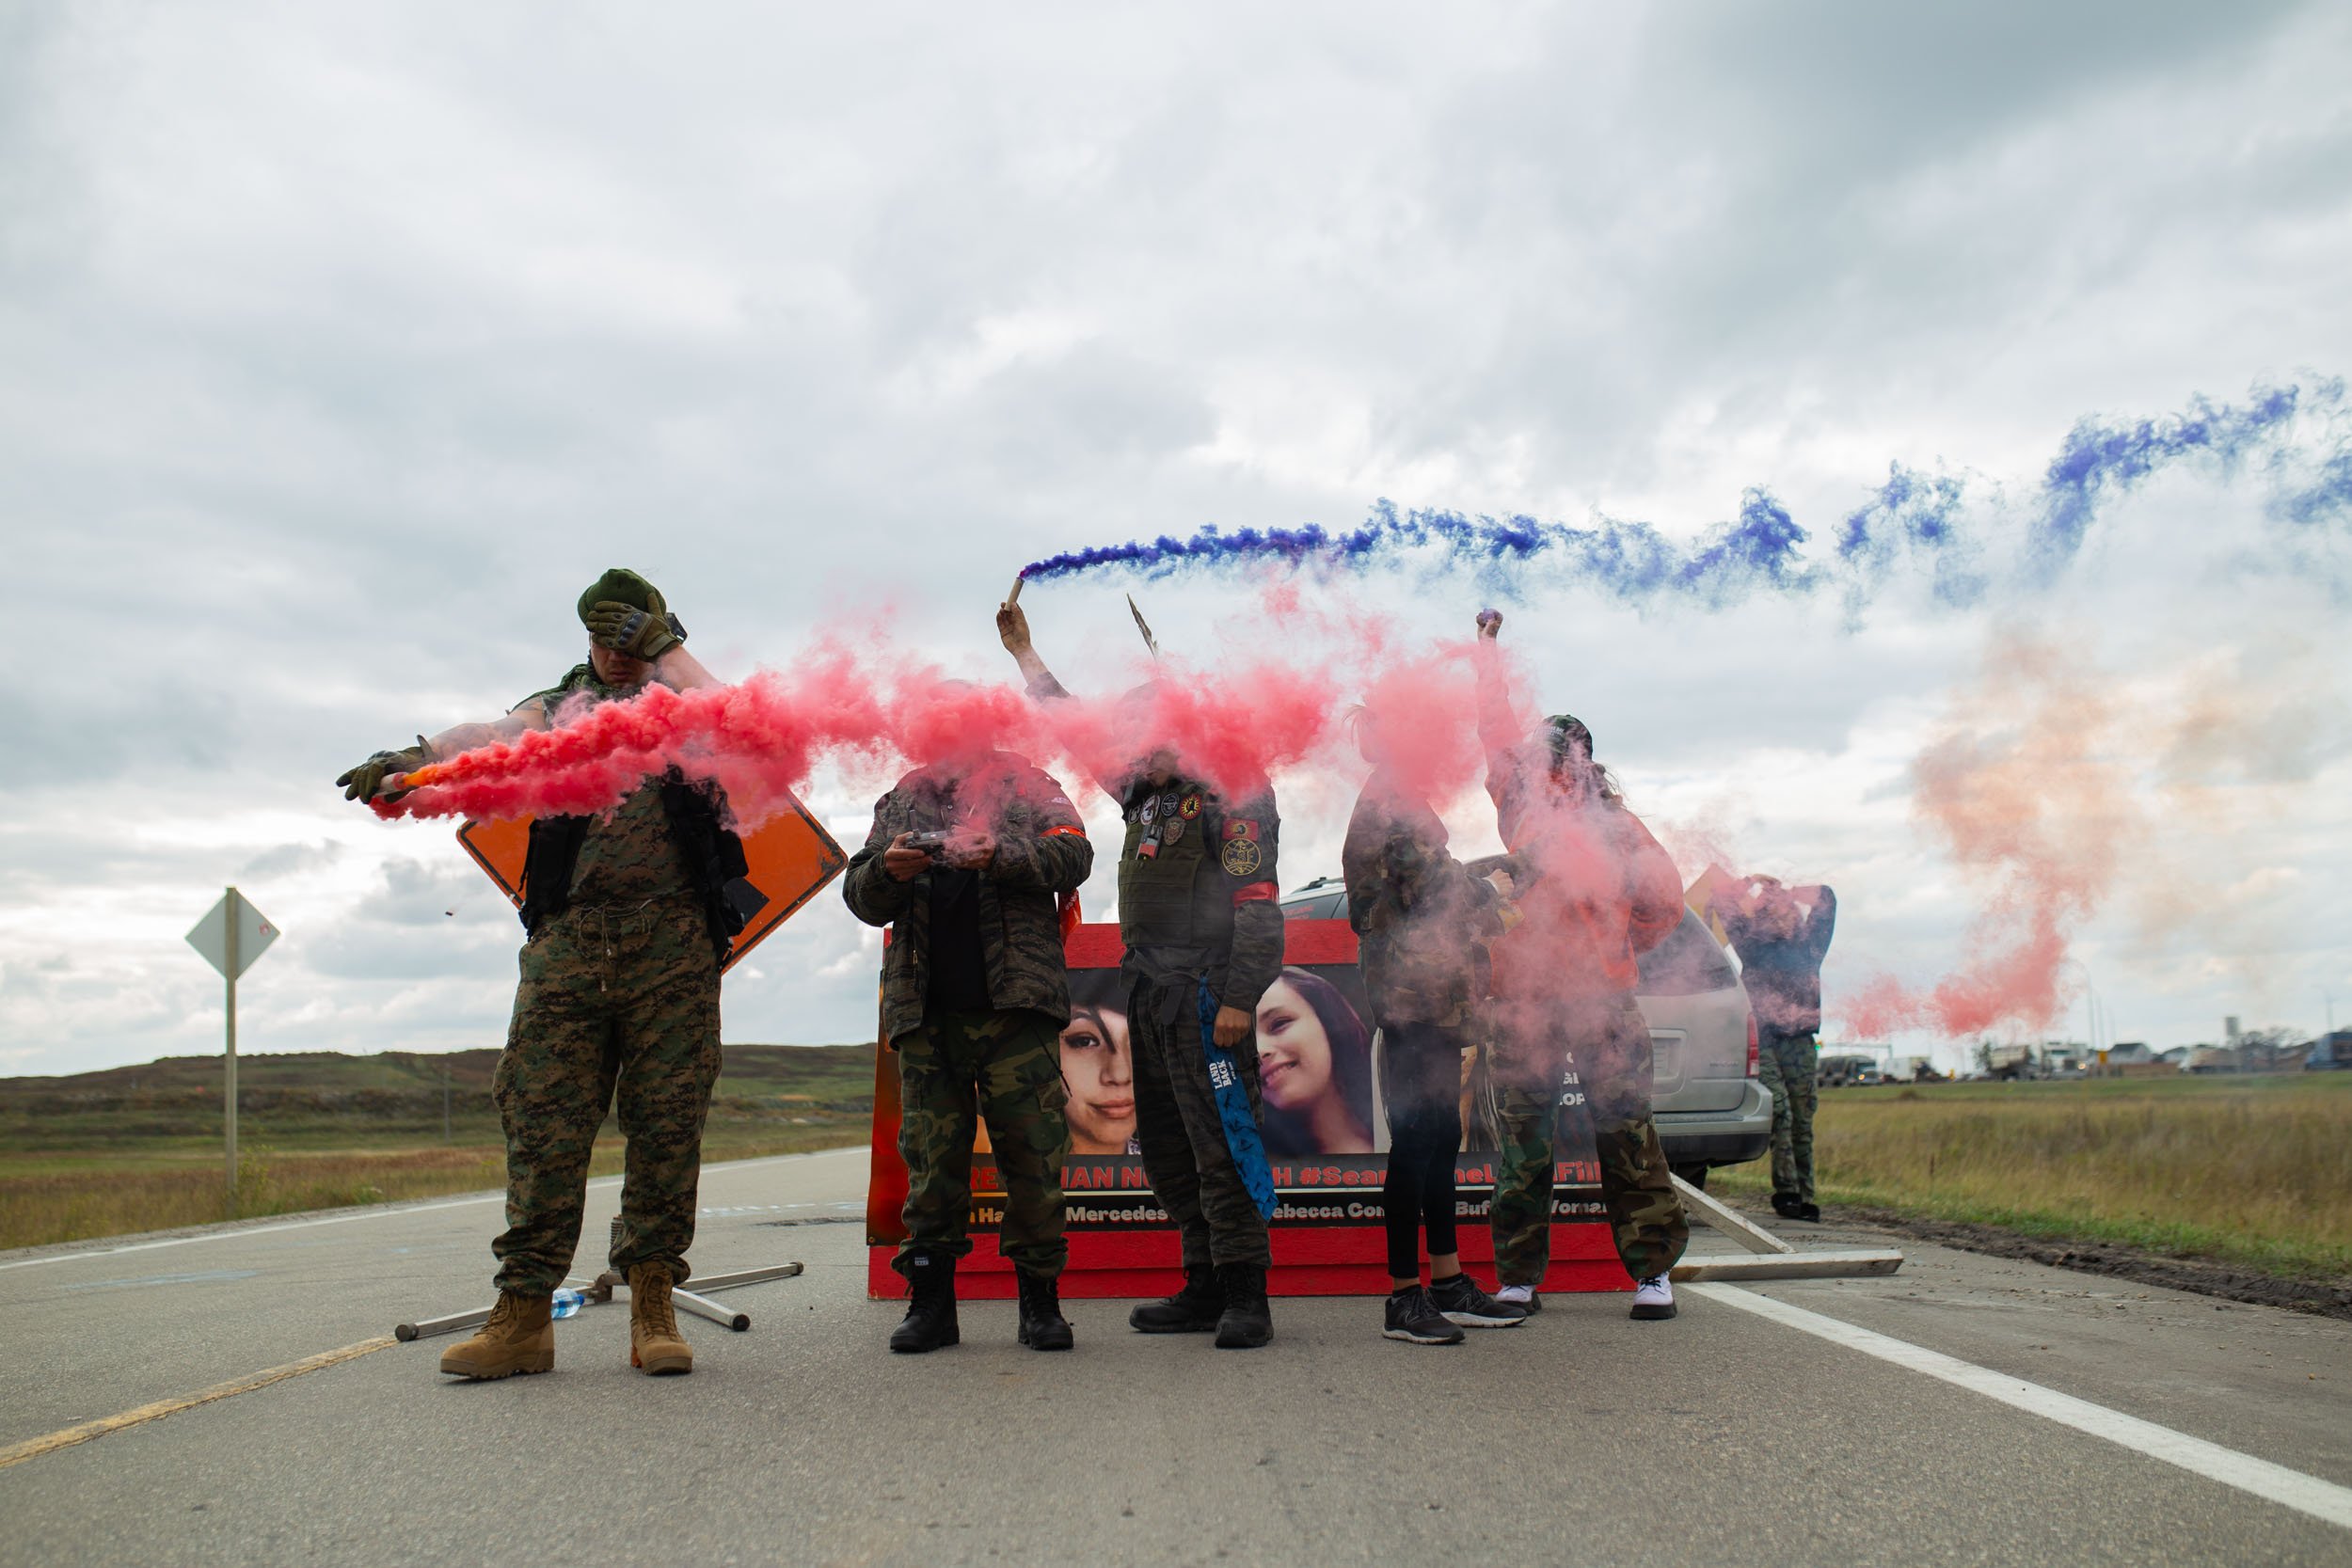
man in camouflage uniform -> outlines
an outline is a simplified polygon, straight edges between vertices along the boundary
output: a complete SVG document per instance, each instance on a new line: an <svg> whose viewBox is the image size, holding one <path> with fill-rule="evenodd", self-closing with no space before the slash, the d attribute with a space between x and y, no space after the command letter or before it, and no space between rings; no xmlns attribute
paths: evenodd
<svg viewBox="0 0 2352 1568"><path fill-rule="evenodd" d="M744 860L717 791L673 772L648 778L611 814L534 819L525 873L520 984L493 1088L506 1139L508 1227L493 1243L501 1299L480 1333L443 1354L441 1371L476 1380L549 1370L554 1357L549 1299L574 1260L596 1132L614 1101L627 1147L621 1218L609 1260L629 1281L632 1364L650 1373L690 1372L693 1354L677 1330L670 1291L690 1275L685 1257L694 1232L702 1130L720 1063L720 970L730 941L760 900L744 880ZM462 725L398 752L380 752L338 779L350 799L397 798L400 776L431 761L564 721L588 705L634 694L650 679L679 689L716 683L683 645L684 629L650 582L615 567L581 594L578 610L590 634L589 659L494 723Z"/></svg>
<svg viewBox="0 0 2352 1568"><path fill-rule="evenodd" d="M1185 1284L1177 1295L1133 1309L1130 1326L1143 1333L1214 1332L1219 1348L1255 1348L1272 1337L1265 1277L1271 1259L1267 1227L1275 1198L1263 1155L1254 1014L1262 995L1279 974L1285 942L1276 882L1279 825L1271 787L1262 781L1230 800L1168 749L1141 747L1142 759L1106 766L1097 781L1120 805L1125 823L1118 886L1139 1145L1152 1189L1179 1227ZM1025 611L1009 600L996 613L1000 638L1024 673L1033 697L1051 704L1070 697L1033 649ZM1141 722L1149 691L1136 694Z"/></svg>
<svg viewBox="0 0 2352 1568"><path fill-rule="evenodd" d="M910 1280L910 1309L889 1341L892 1352L922 1353L960 1342L953 1278L958 1259L967 1254L972 1158L977 1123L985 1119L1007 1196L998 1245L1018 1273L1020 1343L1041 1351L1071 1349L1074 1336L1059 1309L1057 1281L1067 1259L1061 1167L1070 1148L1058 1039L1071 1007L1057 899L1073 897L1091 869L1092 850L1077 813L1057 784L1016 755L979 747L907 773L877 804L871 832L843 878L844 900L861 922L892 928L882 970L883 1031L898 1060L901 1103L899 1148L909 1174L904 1239L893 1265Z"/></svg>
<svg viewBox="0 0 2352 1568"><path fill-rule="evenodd" d="M1495 644L1502 617L1488 610L1479 620L1480 728L1502 836L1515 869L1507 873L1517 924L1491 946L1495 993L1492 1072L1498 1087L1501 1148L1490 1216L1502 1302L1540 1309L1539 1285L1548 1264L1556 1161L1553 1132L1571 1059L1591 1119L1604 1200L1621 1263L1636 1285L1633 1318L1662 1321L1676 1314L1668 1274L1688 1243L1688 1224L1651 1114L1653 1069L1649 1032L1636 1003L1637 958L1671 934L1683 914L1679 879L1671 860L1624 802L1593 757L1590 731L1571 715L1550 716L1531 738L1512 711Z"/></svg>
<svg viewBox="0 0 2352 1568"><path fill-rule="evenodd" d="M1816 1223L1821 1218L1814 1189L1813 1126L1817 1100L1818 1043L1821 1008L1820 969L1835 932L1836 897L1829 886L1784 887L1775 878L1755 877L1716 890L1709 901L1741 963L1741 977L1758 1030L1759 1074L1774 1102L1772 1142L1772 1207L1782 1217Z"/></svg>

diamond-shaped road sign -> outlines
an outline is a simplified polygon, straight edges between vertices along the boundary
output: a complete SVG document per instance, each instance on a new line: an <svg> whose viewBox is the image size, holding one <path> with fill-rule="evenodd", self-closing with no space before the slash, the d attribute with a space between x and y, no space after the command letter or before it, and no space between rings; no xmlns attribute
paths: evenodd
<svg viewBox="0 0 2352 1568"><path fill-rule="evenodd" d="M232 889L187 933L186 941L219 972L231 980L242 974L278 935L278 929L246 898ZM236 965L232 974L228 959L230 922L233 904L236 923Z"/></svg>

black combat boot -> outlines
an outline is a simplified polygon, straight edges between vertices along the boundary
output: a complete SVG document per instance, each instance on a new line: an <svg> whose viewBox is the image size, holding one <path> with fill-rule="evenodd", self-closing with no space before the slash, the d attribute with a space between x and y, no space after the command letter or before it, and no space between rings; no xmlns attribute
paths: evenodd
<svg viewBox="0 0 2352 1568"><path fill-rule="evenodd" d="M1208 1266L1185 1269L1185 1282L1181 1291L1168 1298L1139 1305L1131 1310L1130 1324L1135 1331L1155 1334L1206 1332L1217 1329L1226 1300L1216 1275Z"/></svg>
<svg viewBox="0 0 2352 1568"><path fill-rule="evenodd" d="M1257 1348L1269 1342L1272 1330L1263 1267L1247 1264L1228 1264L1217 1267L1216 1276L1227 1305L1216 1323L1216 1348Z"/></svg>
<svg viewBox="0 0 2352 1568"><path fill-rule="evenodd" d="M898 1265L910 1282L910 1306L904 1318L888 1342L893 1353L926 1353L961 1342L954 1291L955 1258L948 1253L918 1248L906 1254Z"/></svg>
<svg viewBox="0 0 2352 1568"><path fill-rule="evenodd" d="M1017 1270L1019 1299L1018 1342L1038 1351L1072 1350L1074 1342L1073 1331L1059 1310L1057 1279Z"/></svg>

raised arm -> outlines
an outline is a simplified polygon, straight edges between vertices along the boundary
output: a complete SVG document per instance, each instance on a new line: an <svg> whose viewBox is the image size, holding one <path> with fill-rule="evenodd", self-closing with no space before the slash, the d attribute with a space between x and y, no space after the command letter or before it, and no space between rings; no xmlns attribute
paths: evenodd
<svg viewBox="0 0 2352 1568"><path fill-rule="evenodd" d="M1833 939L1836 918L1836 900L1834 891L1825 884L1809 890L1800 890L1800 895L1808 891L1814 894L1804 937L1816 967L1822 961Z"/></svg>
<svg viewBox="0 0 2352 1568"><path fill-rule="evenodd" d="M1071 702L1073 696L1056 677L1034 648L1027 615L1015 600L1009 597L998 606L995 618L1001 643L1013 657L1023 674L1028 695L1050 711L1055 705ZM1073 731L1087 726L1083 724L1060 726L1059 744L1089 782L1115 801L1122 802L1135 776L1127 758L1109 759L1100 754L1087 755L1096 742L1080 739Z"/></svg>
<svg viewBox="0 0 2352 1568"><path fill-rule="evenodd" d="M675 690L682 691L723 685L722 681L700 663L699 659L680 641L653 661L653 678Z"/></svg>
<svg viewBox="0 0 2352 1568"><path fill-rule="evenodd" d="M995 618L1001 643L1013 657L1032 693L1041 698L1065 697L1069 694L1034 649L1030 628L1025 612L1012 597L999 604Z"/></svg>
<svg viewBox="0 0 2352 1568"><path fill-rule="evenodd" d="M643 609L619 600L599 600L582 616L593 641L612 652L650 665L650 677L677 691L723 685L686 647L687 630L676 615L668 611L660 592L647 584L645 588L646 606Z"/></svg>
<svg viewBox="0 0 2352 1568"><path fill-rule="evenodd" d="M1499 829L1506 848L1518 849L1516 800L1520 797L1521 745L1524 736L1511 703L1508 682L1502 665L1499 644L1502 612L1490 610L1479 613L1473 655L1478 707L1478 731L1487 760L1486 788L1498 810Z"/></svg>

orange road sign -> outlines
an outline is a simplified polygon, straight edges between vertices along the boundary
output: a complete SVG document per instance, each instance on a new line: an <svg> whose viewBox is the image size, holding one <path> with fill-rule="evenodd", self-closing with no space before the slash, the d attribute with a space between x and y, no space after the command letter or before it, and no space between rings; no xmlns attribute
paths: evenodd
<svg viewBox="0 0 2352 1568"><path fill-rule="evenodd" d="M848 859L837 844L796 799L789 809L742 837L750 881L768 900L739 934L722 969L731 968L841 872ZM531 817L464 823L456 834L458 842L512 902L519 907Z"/></svg>

